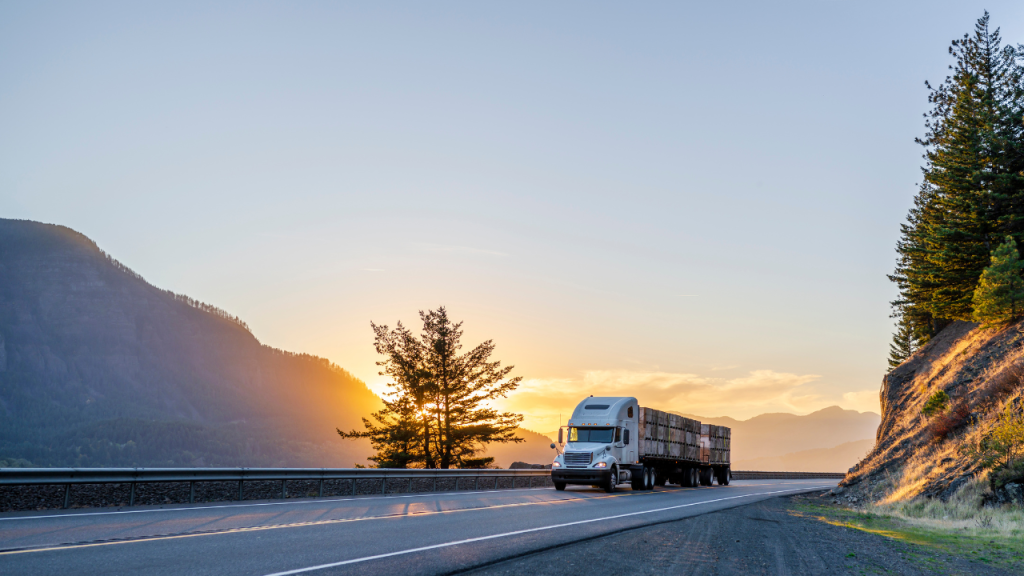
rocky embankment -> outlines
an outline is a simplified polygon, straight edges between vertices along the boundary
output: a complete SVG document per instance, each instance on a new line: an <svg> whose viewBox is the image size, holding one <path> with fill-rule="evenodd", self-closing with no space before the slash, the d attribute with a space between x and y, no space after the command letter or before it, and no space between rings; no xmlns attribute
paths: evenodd
<svg viewBox="0 0 1024 576"><path fill-rule="evenodd" d="M874 449L848 473L836 492L836 499L854 503L864 500L875 502L908 500L920 496L947 500L972 479L984 479L989 474L968 452L968 448L986 436L1008 404L1019 409L1022 403L1024 367L1024 321L999 329L984 329L973 323L955 322L947 327L905 362L884 377L880 394L882 417ZM1009 482L985 494L988 502L1024 504L1024 496L1017 483ZM925 402L941 389L950 399L946 410L929 418L922 413Z"/></svg>

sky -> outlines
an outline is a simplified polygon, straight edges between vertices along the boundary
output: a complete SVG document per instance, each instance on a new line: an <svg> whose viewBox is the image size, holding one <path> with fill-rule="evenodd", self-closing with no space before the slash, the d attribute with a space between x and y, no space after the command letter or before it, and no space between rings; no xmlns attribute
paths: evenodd
<svg viewBox="0 0 1024 576"><path fill-rule="evenodd" d="M701 415L746 418L765 412L806 413L832 405L875 413L892 331L894 245L919 181L927 80L937 83L947 74L949 42L969 31L986 8L1008 43L1024 43L1024 2L817 2L597 2L435 3L251 2L79 3L7 2L0 4L0 217L56 223L76 229L153 284L215 305L243 318L263 344L329 358L383 393L370 323L417 327L418 311L444 306L464 324L466 348L489 338L524 383L500 406L523 413L527 428L551 431L589 394L636 396L643 405Z"/></svg>

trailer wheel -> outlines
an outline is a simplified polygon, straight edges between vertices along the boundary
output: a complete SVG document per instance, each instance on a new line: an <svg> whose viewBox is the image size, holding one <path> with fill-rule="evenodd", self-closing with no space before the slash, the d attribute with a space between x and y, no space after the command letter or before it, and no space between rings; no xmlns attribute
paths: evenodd
<svg viewBox="0 0 1024 576"><path fill-rule="evenodd" d="M726 467L721 469L718 481L720 485L728 486L730 481L730 468Z"/></svg>
<svg viewBox="0 0 1024 576"><path fill-rule="evenodd" d="M645 467L645 490L653 490L655 483L655 471L653 467Z"/></svg>
<svg viewBox="0 0 1024 576"><path fill-rule="evenodd" d="M689 469L690 476L690 480L689 485L692 487L698 487L700 484L699 472L699 468L694 467Z"/></svg>
<svg viewBox="0 0 1024 576"><path fill-rule="evenodd" d="M608 479L605 484L604 489L606 493L613 493L616 491L618 476L618 471L617 466L613 465Z"/></svg>
<svg viewBox="0 0 1024 576"><path fill-rule="evenodd" d="M654 478L654 485L663 487L666 484L667 478L665 474L661 472L655 471Z"/></svg>
<svg viewBox="0 0 1024 576"><path fill-rule="evenodd" d="M702 470L701 477L701 481L702 485L707 486L712 486L712 470L709 468L705 468L707 469Z"/></svg>
<svg viewBox="0 0 1024 576"><path fill-rule="evenodd" d="M554 484L555 489L559 491L564 491L566 487L566 483L565 482L561 482L555 481Z"/></svg>

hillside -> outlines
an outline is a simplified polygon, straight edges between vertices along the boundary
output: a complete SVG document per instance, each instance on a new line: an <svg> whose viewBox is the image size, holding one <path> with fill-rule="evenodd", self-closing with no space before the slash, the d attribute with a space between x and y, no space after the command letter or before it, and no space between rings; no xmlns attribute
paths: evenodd
<svg viewBox="0 0 1024 576"><path fill-rule="evenodd" d="M805 450L778 456L767 457L744 460L733 460L733 470L757 470L803 472L845 472L859 462L874 446L874 440L868 439L845 443L834 447Z"/></svg>
<svg viewBox="0 0 1024 576"><path fill-rule="evenodd" d="M500 468L508 468L512 462L523 462L533 464L542 464L547 465L551 463L555 455L554 449L549 448L552 440L546 436L520 427L517 431L517 436L525 439L524 443L492 444L488 446L485 455L494 457L496 466Z"/></svg>
<svg viewBox="0 0 1024 576"><path fill-rule="evenodd" d="M858 412L833 406L805 415L778 413L762 414L746 420L738 420L727 417L706 417L682 414L686 417L693 418L705 423L730 427L732 431L732 462L748 461L761 458L778 457L803 451L819 449L830 449L846 443L874 438L880 421L880 415L870 412ZM855 461L848 465L840 471L846 471Z"/></svg>
<svg viewBox="0 0 1024 576"><path fill-rule="evenodd" d="M1018 322L1001 329L983 329L972 323L954 322L936 335L932 340L884 377L881 391L882 417L875 448L855 467L842 483L852 493L872 501L887 502L905 501L920 496L948 499L973 479L984 480L989 473L967 451L987 436L1004 408L1011 404L1019 412L1024 401L1021 375L1024 371L1024 322ZM925 401L940 390L950 395L952 408L939 417L928 418L922 412Z"/></svg>
<svg viewBox="0 0 1024 576"><path fill-rule="evenodd" d="M333 430L359 426L359 416L377 408L379 401L362 382L322 358L289 353L262 345L242 322L217 309L155 287L102 252L89 238L65 227L32 222L0 220L0 458L21 458L42 466L350 466L366 457L369 445L340 441Z"/></svg>

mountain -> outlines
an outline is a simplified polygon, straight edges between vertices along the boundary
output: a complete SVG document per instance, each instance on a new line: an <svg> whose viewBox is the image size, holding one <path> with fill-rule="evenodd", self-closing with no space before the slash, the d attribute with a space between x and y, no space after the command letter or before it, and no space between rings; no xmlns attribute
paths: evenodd
<svg viewBox="0 0 1024 576"><path fill-rule="evenodd" d="M520 427L516 433L518 437L526 439L524 443L490 444L487 448L485 455L494 457L496 466L500 468L507 468L514 462L523 462L533 464L551 464L556 452L550 448L552 440L546 436Z"/></svg>
<svg viewBox="0 0 1024 576"><path fill-rule="evenodd" d="M833 406L805 415L778 413L763 414L746 420L738 420L727 417L705 417L676 413L705 423L726 426L732 428L732 462L774 457L815 449L830 449L845 443L874 438L881 419L879 415L871 412L858 412Z"/></svg>
<svg viewBox="0 0 1024 576"><path fill-rule="evenodd" d="M155 287L101 251L89 238L66 227L34 222L0 219L0 458L23 459L44 466L350 466L370 453L368 444L340 440L334 429L361 426L359 417L380 407L380 400L358 379L322 358L278 350L261 344L242 321L212 306Z"/></svg>
<svg viewBox="0 0 1024 576"><path fill-rule="evenodd" d="M999 328L983 328L973 323L957 321L945 327L926 344L884 377L881 393L882 419L874 449L850 472L841 484L851 492L869 500L892 502L904 501L920 496L948 499L959 489L972 483L983 483L987 492L990 480L997 489L1008 476L1013 483L1024 484L1024 468L987 471L982 460L971 455L971 449L988 445L988 439L1003 413L1020 415L1024 402L1024 320ZM922 413L925 402L940 392L948 396L947 408L929 416ZM986 496L1005 502L997 491ZM1024 503L1017 493L1018 504Z"/></svg>
<svg viewBox="0 0 1024 576"><path fill-rule="evenodd" d="M845 472L859 462L874 447L874 440L867 439L846 443L830 448L822 448L800 451L782 455L744 460L733 460L732 465L733 470L762 471L821 472Z"/></svg>

